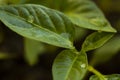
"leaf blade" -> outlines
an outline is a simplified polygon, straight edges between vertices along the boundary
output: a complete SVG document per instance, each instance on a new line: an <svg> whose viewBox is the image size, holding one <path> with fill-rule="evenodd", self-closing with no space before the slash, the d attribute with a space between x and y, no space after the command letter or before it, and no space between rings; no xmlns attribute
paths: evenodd
<svg viewBox="0 0 120 80"><path fill-rule="evenodd" d="M25 55L24 55L26 60L30 65L34 65L37 64L40 53L41 55L44 51L44 46L41 42L29 39L25 38L24 39L24 43Z"/></svg>
<svg viewBox="0 0 120 80"><path fill-rule="evenodd" d="M73 48L73 46L71 40L74 34L74 30L73 27L74 25L67 19L66 18L64 15L59 12L46 8L42 6L42 7L40 5L32 5L28 4L30 5L26 5L10 6L0 7L0 20L8 27L12 30L21 35L28 38L40 41L57 46L67 48ZM52 11L52 12L57 14L58 16L58 14L68 21L65 21L65 26L61 26L62 24L59 26L57 24L53 25L53 22L51 22L50 17L47 16L52 14L51 13L47 14L47 10ZM36 7L38 12L39 8L41 12L42 11L46 11L46 14L41 13L41 14L37 16L39 17L33 17L35 16L35 12L34 12L36 9ZM69 26L68 22L69 24L70 22L70 26L69 28L71 29L67 29L70 31L59 31L58 27L65 27L66 30L66 26ZM26 10L26 6L27 8L32 7L33 7L33 10L31 11L30 12L31 8L28 10ZM52 16L52 18L56 18L54 19L59 20L59 18ZM44 20L42 21L43 20L38 20L38 18L42 18ZM15 11L18 9L20 11ZM55 31L57 28L57 32ZM72 33L72 34L70 33L71 31ZM73 28L73 33L72 31ZM20 12L21 10L21 14ZM44 9L46 10L43 10ZM46 16L43 16L44 15ZM42 10L41 9L42 8Z"/></svg>
<svg viewBox="0 0 120 80"><path fill-rule="evenodd" d="M68 1L68 6L69 8L65 10L65 12L71 20L71 21L80 27L88 29L101 31L110 32L115 32L117 31L113 28L112 28L110 24L107 20L104 15L101 11L92 1L88 0L83 0L85 1L81 0L72 0L70 1L72 2Z"/></svg>
<svg viewBox="0 0 120 80"><path fill-rule="evenodd" d="M103 46L100 48L94 51L93 55L93 59L92 57L90 64L91 62L91 65L97 66L96 65L104 63L108 61L116 55L120 48L120 44L119 46L120 41L120 37L117 36L119 35L115 36ZM103 60L103 55L105 57Z"/></svg>
<svg viewBox="0 0 120 80"><path fill-rule="evenodd" d="M57 57L54 62L52 70L53 74L53 79L56 80L82 80L83 77L87 69L87 61L86 54L83 52L80 53L82 54L78 54L78 51L76 55L76 52L69 50L64 50L66 51L61 52Z"/></svg>
<svg viewBox="0 0 120 80"><path fill-rule="evenodd" d="M88 51L93 50L100 47L108 41L114 34L113 33L99 32L95 32L93 33L86 38L82 46L83 50Z"/></svg>

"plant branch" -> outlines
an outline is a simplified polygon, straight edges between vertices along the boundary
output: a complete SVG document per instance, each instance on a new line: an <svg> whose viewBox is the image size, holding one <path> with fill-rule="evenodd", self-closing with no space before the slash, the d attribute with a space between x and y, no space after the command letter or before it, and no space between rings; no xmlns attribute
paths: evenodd
<svg viewBox="0 0 120 80"><path fill-rule="evenodd" d="M89 64L88 69L88 70L96 75L101 79L99 80L106 80L106 79L103 74L102 74L91 66Z"/></svg>

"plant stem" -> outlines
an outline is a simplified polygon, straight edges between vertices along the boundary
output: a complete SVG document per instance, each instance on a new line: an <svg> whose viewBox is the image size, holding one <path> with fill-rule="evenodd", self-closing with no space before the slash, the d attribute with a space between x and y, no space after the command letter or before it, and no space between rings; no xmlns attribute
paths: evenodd
<svg viewBox="0 0 120 80"><path fill-rule="evenodd" d="M107 79L103 76L105 75L103 75L98 71L91 66L89 64L88 69L91 73L92 72L97 75L100 79L101 80L105 80Z"/></svg>

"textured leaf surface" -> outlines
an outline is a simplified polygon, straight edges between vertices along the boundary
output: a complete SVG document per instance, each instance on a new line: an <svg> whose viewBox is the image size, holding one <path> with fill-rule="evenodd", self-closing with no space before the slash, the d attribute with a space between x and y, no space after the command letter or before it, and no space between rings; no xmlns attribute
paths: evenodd
<svg viewBox="0 0 120 80"><path fill-rule="evenodd" d="M0 6L0 20L7 26L12 30L25 37L29 38L43 42L57 46L63 47L66 48L73 48L72 41L73 41L74 33L74 26L68 18L61 13L57 11L38 5L28 4L26 5L20 5L4 6Z"/></svg>
<svg viewBox="0 0 120 80"><path fill-rule="evenodd" d="M105 75L105 80L120 80L120 74L113 74L111 75ZM90 77L90 80L101 80L96 76L94 75Z"/></svg>
<svg viewBox="0 0 120 80"><path fill-rule="evenodd" d="M118 52L120 49L120 37L118 36L113 37L110 41L109 41L102 47L96 50L93 55L91 62L91 65L95 65L94 66L105 62L109 60L115 56ZM104 55L105 58L103 58Z"/></svg>
<svg viewBox="0 0 120 80"><path fill-rule="evenodd" d="M113 35L113 33L99 32L95 32L91 34L86 38L86 39L83 44L82 47L85 51L89 51L100 47L110 39Z"/></svg>
<svg viewBox="0 0 120 80"><path fill-rule="evenodd" d="M66 50L62 52L56 57L56 58L54 62L52 70L53 70L53 79L56 80L82 80L83 77L87 69L88 64L87 63L86 53L82 52L81 53L70 50Z"/></svg>
<svg viewBox="0 0 120 80"><path fill-rule="evenodd" d="M38 62L38 58L40 54L44 51L44 46L41 42L29 39L25 38L24 41L25 39L25 44L24 42L25 48L25 57L27 62L31 65L33 65L37 63Z"/></svg>
<svg viewBox="0 0 120 80"><path fill-rule="evenodd" d="M42 0L40 4L47 6L51 8L56 9L60 11L65 13L72 21L74 23L80 27L89 29L103 31L112 32L116 32L116 30L112 28L108 21L106 19L104 15L101 11L92 1L88 0ZM36 3L38 3L41 1L36 1ZM33 2L35 1L31 0L29 0Z"/></svg>
<svg viewBox="0 0 120 80"><path fill-rule="evenodd" d="M67 0L68 2L66 10L63 11L69 16L73 23L74 23L80 27L89 29L102 31L111 32L116 32L116 30L112 28L108 21L106 19L103 14L95 4L90 0Z"/></svg>

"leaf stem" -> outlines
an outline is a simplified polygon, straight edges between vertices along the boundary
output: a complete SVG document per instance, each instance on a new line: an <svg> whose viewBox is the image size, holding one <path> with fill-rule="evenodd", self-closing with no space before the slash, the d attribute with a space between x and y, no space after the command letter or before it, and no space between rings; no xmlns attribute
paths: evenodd
<svg viewBox="0 0 120 80"><path fill-rule="evenodd" d="M106 80L106 79L103 74L102 74L91 66L89 64L88 69L91 73L92 72L97 75L100 79L101 80Z"/></svg>

